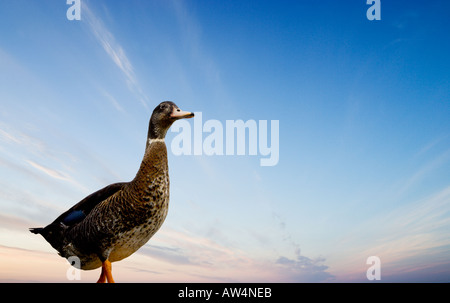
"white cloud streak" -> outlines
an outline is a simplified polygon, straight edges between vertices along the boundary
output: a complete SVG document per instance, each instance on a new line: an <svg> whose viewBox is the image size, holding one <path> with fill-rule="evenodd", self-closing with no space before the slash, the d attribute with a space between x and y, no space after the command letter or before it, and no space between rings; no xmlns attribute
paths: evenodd
<svg viewBox="0 0 450 303"><path fill-rule="evenodd" d="M133 94L135 94L140 103L149 111L148 103L148 98L144 93L135 74L133 65L131 63L124 49L116 40L113 34L108 29L100 18L94 14L89 5L85 2L83 4L83 19L87 24L92 33L100 44L109 57L125 76L126 82L128 87ZM116 109L117 105L115 105Z"/></svg>
<svg viewBox="0 0 450 303"><path fill-rule="evenodd" d="M35 162L30 160L27 160L25 161L33 167L44 173L53 178L66 181L71 181L71 179L66 175L65 174L47 167L45 167Z"/></svg>
<svg viewBox="0 0 450 303"><path fill-rule="evenodd" d="M433 158L421 167L410 176L404 181L404 185L399 189L398 194L401 195L405 193L409 190L416 185L428 175L430 175L432 171L439 168L450 160L450 148L439 155ZM430 147L425 147L428 148Z"/></svg>
<svg viewBox="0 0 450 303"><path fill-rule="evenodd" d="M50 158L54 163L58 163L67 170L70 169L66 161L70 158L73 162L75 158L69 151L65 151L57 147L53 148L48 142L37 135L33 135L31 131L27 130L21 130L5 123L0 123L0 143L4 143L0 145L0 164L8 168L21 173L25 179L30 177L40 180L42 175L38 173L42 173L51 178L57 180L65 181L86 193L86 187L82 185L67 173L60 169L50 168L41 162L47 162Z"/></svg>

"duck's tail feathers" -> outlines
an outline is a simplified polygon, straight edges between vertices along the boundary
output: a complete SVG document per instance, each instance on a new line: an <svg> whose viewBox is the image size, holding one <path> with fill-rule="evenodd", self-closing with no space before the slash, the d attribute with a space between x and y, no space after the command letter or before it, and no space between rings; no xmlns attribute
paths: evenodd
<svg viewBox="0 0 450 303"><path fill-rule="evenodd" d="M31 233L38 234L42 234L42 231L45 229L41 227L37 227L39 228L29 228L29 230Z"/></svg>

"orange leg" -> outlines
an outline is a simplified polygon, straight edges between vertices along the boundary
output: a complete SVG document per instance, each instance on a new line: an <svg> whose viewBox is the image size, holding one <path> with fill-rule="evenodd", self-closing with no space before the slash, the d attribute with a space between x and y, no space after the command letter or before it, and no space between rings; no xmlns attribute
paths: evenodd
<svg viewBox="0 0 450 303"><path fill-rule="evenodd" d="M115 283L113 278L112 275L112 269L111 262L108 260L104 260L106 261L102 262L102 269L100 277L97 283L105 283L106 281L109 283Z"/></svg>

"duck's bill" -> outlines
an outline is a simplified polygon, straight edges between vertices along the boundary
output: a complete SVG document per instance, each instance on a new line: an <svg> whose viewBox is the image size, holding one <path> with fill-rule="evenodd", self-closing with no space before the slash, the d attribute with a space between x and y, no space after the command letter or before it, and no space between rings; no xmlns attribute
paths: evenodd
<svg viewBox="0 0 450 303"><path fill-rule="evenodd" d="M194 117L194 113L192 112L182 111L181 109L177 108L175 108L172 113L171 116L173 118L177 119L190 118Z"/></svg>

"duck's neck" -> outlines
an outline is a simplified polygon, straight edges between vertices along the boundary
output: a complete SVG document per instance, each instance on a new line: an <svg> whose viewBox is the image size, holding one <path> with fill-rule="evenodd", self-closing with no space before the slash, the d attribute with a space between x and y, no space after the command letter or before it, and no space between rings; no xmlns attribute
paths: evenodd
<svg viewBox="0 0 450 303"><path fill-rule="evenodd" d="M146 151L151 143L160 141L164 142L165 137L168 129L165 125L163 126L155 122L152 117L150 120L149 124L147 140L146 147Z"/></svg>
<svg viewBox="0 0 450 303"><path fill-rule="evenodd" d="M134 179L131 183L133 192L140 196L149 194L149 188L155 186L155 181L160 182L168 178L168 167L167 150L164 139L156 138L154 139L148 139L144 156L139 169Z"/></svg>
<svg viewBox="0 0 450 303"><path fill-rule="evenodd" d="M170 125L163 125L160 120L157 124L153 116L152 117L149 123L148 134L144 156L140 167L132 183L132 188L135 193L141 193L148 190L147 189L151 186L155 179L157 177L161 174L167 174L168 172L167 150L164 139Z"/></svg>
<svg viewBox="0 0 450 303"><path fill-rule="evenodd" d="M148 138L146 144L145 153L146 155L151 145L157 142L160 142L164 144L165 146L165 139L163 138ZM145 161L145 157L144 155L144 159Z"/></svg>

